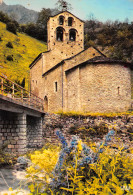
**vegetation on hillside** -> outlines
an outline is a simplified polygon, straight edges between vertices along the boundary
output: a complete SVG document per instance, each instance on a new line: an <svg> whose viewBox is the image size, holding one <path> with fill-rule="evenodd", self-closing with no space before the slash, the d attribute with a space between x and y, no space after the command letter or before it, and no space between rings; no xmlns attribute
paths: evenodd
<svg viewBox="0 0 133 195"><path fill-rule="evenodd" d="M127 19L123 22L118 21L112 22L113 21L108 21L105 23L103 23L93 19L91 19L85 22L85 45L86 47L92 45L98 47L100 47L103 52L107 54L106 55L115 59L132 62L133 60L133 50L132 52L133 44L133 23L129 23Z"/></svg>
<svg viewBox="0 0 133 195"><path fill-rule="evenodd" d="M26 87L29 80L29 66L30 64L35 58L38 54L46 50L46 44L24 34L20 33L17 32L17 35L14 34L6 30L6 26L5 24L0 22L0 69L0 73L2 73L6 76L12 80L22 82L25 77L26 81Z"/></svg>

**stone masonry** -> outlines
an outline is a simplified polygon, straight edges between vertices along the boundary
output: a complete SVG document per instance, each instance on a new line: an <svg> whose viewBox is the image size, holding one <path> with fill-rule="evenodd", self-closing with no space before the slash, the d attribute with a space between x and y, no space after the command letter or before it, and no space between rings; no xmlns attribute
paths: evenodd
<svg viewBox="0 0 133 195"><path fill-rule="evenodd" d="M22 114L18 114L9 112L3 111L0 110L0 138L1 143L0 144L3 145L3 144L7 145L8 151L11 152L24 153L26 150L26 115Z"/></svg>
<svg viewBox="0 0 133 195"><path fill-rule="evenodd" d="M28 147L34 147L34 148L42 146L42 121L41 117L35 117L27 115L23 113L22 114L6 111L0 110L0 144L1 146L4 145L6 146L6 150L9 152L21 154L26 152Z"/></svg>
<svg viewBox="0 0 133 195"><path fill-rule="evenodd" d="M38 148L42 147L42 118L33 117L29 116L27 116L27 147L30 148L36 148L40 147Z"/></svg>
<svg viewBox="0 0 133 195"><path fill-rule="evenodd" d="M63 116L56 114L49 114L47 113L44 118L43 127L43 141L44 143L48 142L58 144L59 142L58 138L56 135L56 129L60 129L67 140L71 140L71 139L73 135L77 135L85 141L89 141L100 142L105 134L110 130L114 129L116 133L116 137L113 139L113 143L118 145L118 139L120 142L121 147L122 145L132 147L133 141L133 134L132 136L133 130L133 115L127 115L110 117L102 116L86 116L88 117L82 116ZM93 128L95 132L92 130Z"/></svg>

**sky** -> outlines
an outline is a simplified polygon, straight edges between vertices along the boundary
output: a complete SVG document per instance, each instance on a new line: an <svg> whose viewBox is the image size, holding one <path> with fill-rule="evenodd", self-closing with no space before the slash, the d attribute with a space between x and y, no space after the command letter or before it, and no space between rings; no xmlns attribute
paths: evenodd
<svg viewBox="0 0 133 195"><path fill-rule="evenodd" d="M92 17L98 20L104 22L108 20L116 21L114 20L124 21L127 17L131 23L133 20L133 0L67 0L67 2L71 3L73 9L71 11L72 13L81 19L84 20L90 19L90 16L94 16ZM26 7L26 8L34 10L39 11L43 8L55 8L55 3L56 5L57 0L4 0L4 1L7 5L11 4L10 5L20 4Z"/></svg>

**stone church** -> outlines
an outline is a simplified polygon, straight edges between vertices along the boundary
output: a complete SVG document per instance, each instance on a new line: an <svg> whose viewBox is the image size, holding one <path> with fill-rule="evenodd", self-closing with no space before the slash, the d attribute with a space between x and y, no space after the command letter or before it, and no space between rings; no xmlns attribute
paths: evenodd
<svg viewBox="0 0 133 195"><path fill-rule="evenodd" d="M48 35L47 44L47 51L40 54L35 59L30 65L31 91L43 99L45 103L44 107L46 112L54 112L62 110L65 111L97 112L119 112L126 111L130 108L131 104L131 64L123 62L110 59L100 52L97 48L91 47L84 49L84 22L75 16L71 13L67 11L63 11L55 16L50 16L47 24Z"/></svg>

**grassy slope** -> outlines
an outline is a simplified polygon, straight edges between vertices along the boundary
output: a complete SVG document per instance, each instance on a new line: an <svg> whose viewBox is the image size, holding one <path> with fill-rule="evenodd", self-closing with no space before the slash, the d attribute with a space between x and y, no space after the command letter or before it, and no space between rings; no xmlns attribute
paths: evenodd
<svg viewBox="0 0 133 195"><path fill-rule="evenodd" d="M38 54L46 50L46 44L42 43L42 42L35 39L31 37L24 34L19 33L16 35L6 30L6 25L0 22L0 36L2 39L2 41L0 41L0 74L2 73L12 80L17 80L22 81L23 77L24 79L25 77L28 84L29 72L29 66L30 64L35 58ZM9 41L12 42L13 46L13 48L12 49L7 47L6 45ZM9 55L12 55L13 57L13 61L9 61L5 58Z"/></svg>

